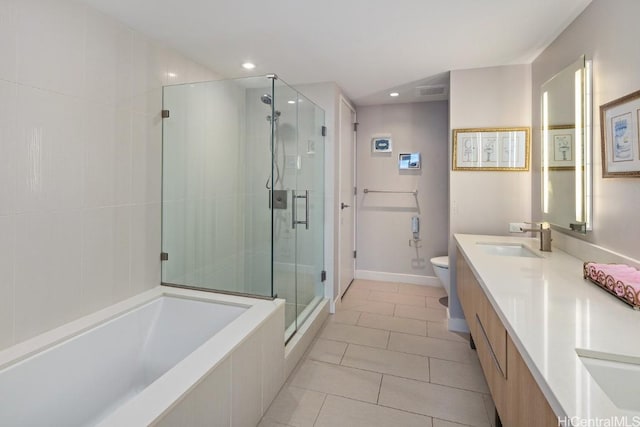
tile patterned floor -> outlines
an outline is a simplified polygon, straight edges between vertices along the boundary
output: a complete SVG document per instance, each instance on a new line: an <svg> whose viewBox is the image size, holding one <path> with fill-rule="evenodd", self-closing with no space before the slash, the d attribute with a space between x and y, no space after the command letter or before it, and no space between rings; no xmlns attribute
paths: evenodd
<svg viewBox="0 0 640 427"><path fill-rule="evenodd" d="M467 426L488 427L493 425L494 407L475 352L469 349L468 337L449 332L446 327L446 311L437 301L445 294L443 289L416 285L356 280L347 292L337 313L331 316L260 422L259 427L353 426L380 427L454 427Z"/></svg>

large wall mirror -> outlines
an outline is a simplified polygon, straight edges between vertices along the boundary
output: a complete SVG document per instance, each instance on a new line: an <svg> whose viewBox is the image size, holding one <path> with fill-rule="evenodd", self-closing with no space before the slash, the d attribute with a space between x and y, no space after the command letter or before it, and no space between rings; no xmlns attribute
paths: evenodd
<svg viewBox="0 0 640 427"><path fill-rule="evenodd" d="M541 88L542 122L542 204L544 220L557 227L581 233L592 230L591 213L592 163L591 156L592 150L591 105L591 64L582 55L580 58L543 84Z"/></svg>

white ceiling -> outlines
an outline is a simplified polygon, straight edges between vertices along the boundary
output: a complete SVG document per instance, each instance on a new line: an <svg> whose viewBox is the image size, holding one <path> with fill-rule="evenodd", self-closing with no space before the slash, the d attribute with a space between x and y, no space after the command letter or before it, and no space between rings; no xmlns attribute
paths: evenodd
<svg viewBox="0 0 640 427"><path fill-rule="evenodd" d="M500 65L530 63L592 0L260 0L82 0L140 31L171 46L227 77L275 73L289 84L335 81L357 105L416 101L415 86L448 83L447 71ZM258 67L250 73L239 67L246 59L256 63ZM387 94L395 89L401 94L392 100Z"/></svg>

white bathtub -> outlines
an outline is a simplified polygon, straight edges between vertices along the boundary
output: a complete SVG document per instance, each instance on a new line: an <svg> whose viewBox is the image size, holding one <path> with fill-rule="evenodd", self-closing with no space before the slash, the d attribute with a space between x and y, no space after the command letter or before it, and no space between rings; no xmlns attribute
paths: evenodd
<svg viewBox="0 0 640 427"><path fill-rule="evenodd" d="M159 287L151 291L40 336L0 353L0 426L75 426L94 425L141 426L153 424L176 425L255 425L284 381L284 345L283 340L284 306L281 300L269 301ZM245 378L241 370L253 373L253 378ZM220 394L213 405L211 393ZM233 371L234 359L241 369L236 366L236 379Z"/></svg>

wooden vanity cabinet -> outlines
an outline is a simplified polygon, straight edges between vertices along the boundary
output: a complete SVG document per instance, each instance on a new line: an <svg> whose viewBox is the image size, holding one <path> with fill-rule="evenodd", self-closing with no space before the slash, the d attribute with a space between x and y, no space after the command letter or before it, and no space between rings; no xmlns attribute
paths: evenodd
<svg viewBox="0 0 640 427"><path fill-rule="evenodd" d="M508 427L524 427L557 426L557 418L529 370L490 302L478 282L473 272L458 249L456 267L457 278L456 283L458 296L473 339L475 343L478 356L490 391L503 426Z"/></svg>

